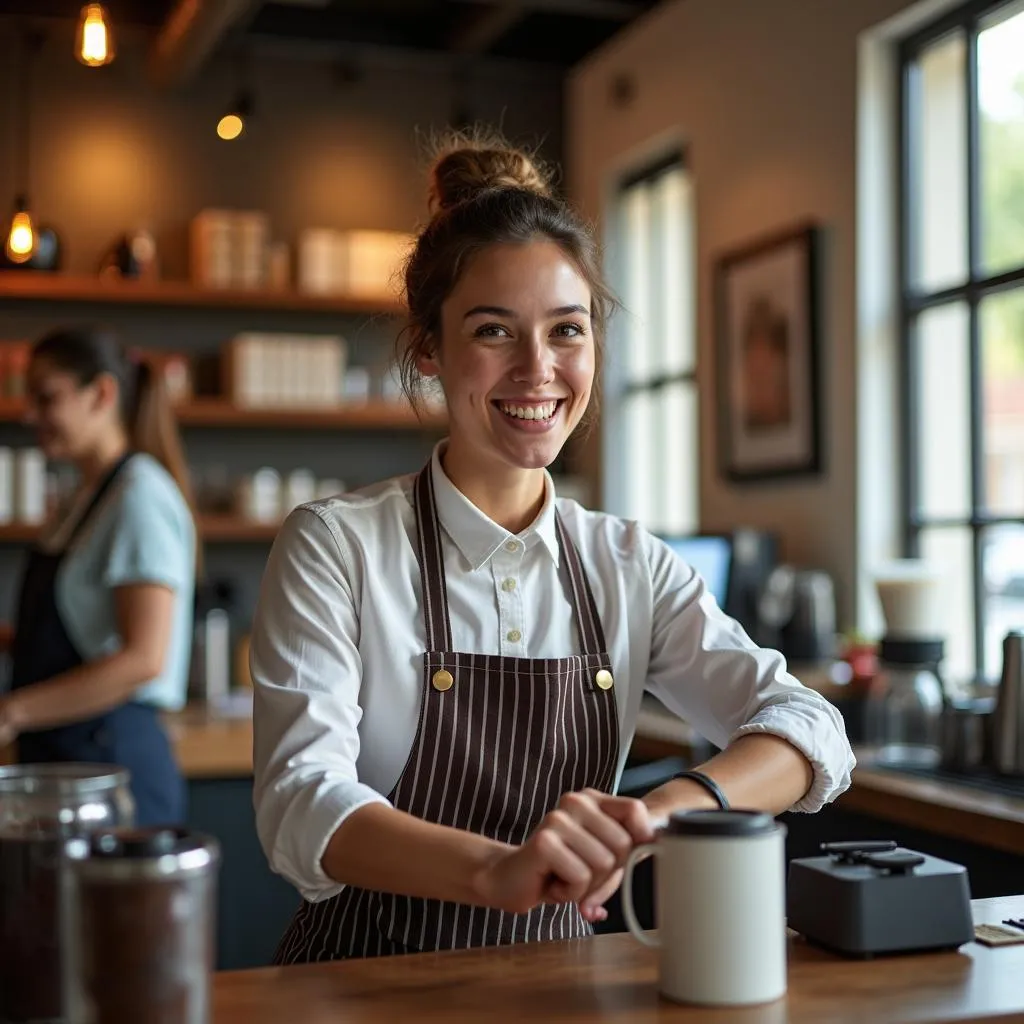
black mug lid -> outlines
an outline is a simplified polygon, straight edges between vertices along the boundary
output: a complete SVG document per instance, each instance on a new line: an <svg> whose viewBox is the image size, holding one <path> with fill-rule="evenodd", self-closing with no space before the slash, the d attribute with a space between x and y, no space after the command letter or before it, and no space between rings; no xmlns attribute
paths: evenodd
<svg viewBox="0 0 1024 1024"><path fill-rule="evenodd" d="M183 829L164 827L151 828L119 828L99 832L90 838L90 853L92 857L109 858L148 858L176 854L199 848L202 842Z"/></svg>
<svg viewBox="0 0 1024 1024"><path fill-rule="evenodd" d="M766 812L754 810L732 809L728 810L703 810L673 813L661 833L667 836L753 836L768 834L776 830L778 826L773 817Z"/></svg>

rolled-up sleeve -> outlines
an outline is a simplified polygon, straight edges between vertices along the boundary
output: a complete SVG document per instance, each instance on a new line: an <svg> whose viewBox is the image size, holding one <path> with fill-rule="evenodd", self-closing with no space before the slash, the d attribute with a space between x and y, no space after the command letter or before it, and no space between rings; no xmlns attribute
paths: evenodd
<svg viewBox="0 0 1024 1024"><path fill-rule="evenodd" d="M785 659L779 652L755 646L740 625L722 612L699 576L659 539L648 537L654 601L651 656L647 687L667 708L677 713L713 744L723 749L742 734L769 733L785 739L805 756L813 768L813 785L791 810L813 813L848 789L855 761L842 718L835 707L788 672Z"/></svg>
<svg viewBox="0 0 1024 1024"><path fill-rule="evenodd" d="M308 901L320 901L343 889L322 870L321 859L331 836L351 813L371 802L389 802L381 794L359 781L356 766L359 753L361 663L358 648L359 620L340 545L328 525L312 509L300 508L289 515L275 542L265 572L254 620L250 658L254 689L254 801L258 836L272 869L290 881Z"/></svg>

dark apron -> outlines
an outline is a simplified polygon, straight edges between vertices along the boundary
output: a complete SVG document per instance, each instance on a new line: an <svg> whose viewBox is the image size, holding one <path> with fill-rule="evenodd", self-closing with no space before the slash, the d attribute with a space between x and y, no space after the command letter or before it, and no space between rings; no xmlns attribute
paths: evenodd
<svg viewBox="0 0 1024 1024"><path fill-rule="evenodd" d="M590 787L608 792L614 780L619 744L617 709L602 628L579 554L556 512L556 526L562 560L567 567L582 655L548 660L453 652L439 525L429 464L417 477L414 498L428 650L424 654L420 719L409 759L389 799L395 807L425 820L480 834L505 843L521 845L565 793ZM304 902L281 940L274 959L281 964L580 937L593 933L575 904L541 905L524 915L347 887L334 897L316 903Z"/></svg>
<svg viewBox="0 0 1024 1024"><path fill-rule="evenodd" d="M75 762L117 764L131 771L130 784L136 807L136 825L183 824L185 808L185 786L175 762L171 746L154 707L136 702L129 702L92 718L47 729L22 733L17 740L18 758L21 763ZM73 529L64 550L52 554L35 546L31 551L22 582L12 654L12 689L30 686L80 666L84 661L69 637L60 616L56 598L57 575L63 559L130 456L125 456L105 477Z"/></svg>

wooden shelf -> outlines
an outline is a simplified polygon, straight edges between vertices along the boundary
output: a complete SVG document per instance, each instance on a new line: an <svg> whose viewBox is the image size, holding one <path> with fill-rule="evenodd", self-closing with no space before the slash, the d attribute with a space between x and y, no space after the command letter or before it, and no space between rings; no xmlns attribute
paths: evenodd
<svg viewBox="0 0 1024 1024"><path fill-rule="evenodd" d="M11 523L9 524L0 524L0 543L28 543L34 541L38 535L39 530L37 526L20 523Z"/></svg>
<svg viewBox="0 0 1024 1024"><path fill-rule="evenodd" d="M438 429L444 426L447 416L435 411L425 412L421 419L407 403L396 401L392 402L378 400L326 408L241 408L221 400L197 400L176 409L176 415L182 425L202 426L275 427L294 429Z"/></svg>
<svg viewBox="0 0 1024 1024"><path fill-rule="evenodd" d="M219 399L202 399L179 406L175 411L179 423L184 426L255 428L266 427L286 429L391 430L442 430L447 420L444 412L432 411L424 412L421 419L405 402L390 402L378 400L319 409L259 408L241 408ZM17 423L24 417L24 402L0 398L0 422Z"/></svg>
<svg viewBox="0 0 1024 1024"><path fill-rule="evenodd" d="M217 309L247 309L304 313L322 313L402 316L405 311L404 304L392 297L313 296L291 291L203 289L182 281L145 282L33 271L2 271L0 275L0 300L163 306Z"/></svg>
<svg viewBox="0 0 1024 1024"><path fill-rule="evenodd" d="M215 543L269 543L275 538L281 523L265 523L252 521L238 516L226 515L200 516L198 524L201 541ZM7 544L31 543L37 539L40 530L36 526L20 523L0 525L0 543Z"/></svg>
<svg viewBox="0 0 1024 1024"><path fill-rule="evenodd" d="M265 523L248 520L240 517L227 515L223 516L200 516L199 521L199 531L201 539L205 542L240 543L269 543L275 538L280 528L281 523Z"/></svg>

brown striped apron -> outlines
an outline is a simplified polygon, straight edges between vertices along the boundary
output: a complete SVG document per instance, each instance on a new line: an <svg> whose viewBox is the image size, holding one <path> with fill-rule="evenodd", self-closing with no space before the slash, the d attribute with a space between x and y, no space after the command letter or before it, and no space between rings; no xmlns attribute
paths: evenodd
<svg viewBox="0 0 1024 1024"><path fill-rule="evenodd" d="M393 806L422 819L480 834L504 843L522 844L564 794L590 787L610 792L618 760L618 722L610 663L594 598L577 550L556 511L556 528L562 564L567 570L582 654L547 660L454 652L430 464L417 477L414 494L426 634L420 718L408 761L389 799ZM279 944L274 963L283 964L577 937L593 933L576 904L541 905L523 914L347 887L334 897L301 906Z"/></svg>

